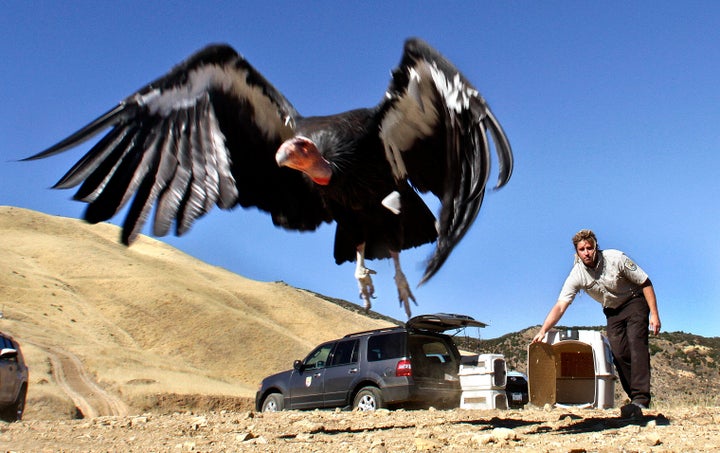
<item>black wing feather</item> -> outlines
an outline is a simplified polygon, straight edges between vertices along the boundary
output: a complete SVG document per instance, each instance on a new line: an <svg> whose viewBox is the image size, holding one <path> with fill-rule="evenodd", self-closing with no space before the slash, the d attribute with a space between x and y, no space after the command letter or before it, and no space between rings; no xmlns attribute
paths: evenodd
<svg viewBox="0 0 720 453"><path fill-rule="evenodd" d="M70 136L47 149L23 160L26 161L39 159L49 157L79 145L88 140L109 127L113 127L123 122L134 115L134 105L128 106L123 102L118 105Z"/></svg>
<svg viewBox="0 0 720 453"><path fill-rule="evenodd" d="M157 207L153 224L153 234L160 236L166 235L169 231L174 219L176 219L185 192L190 182L191 175L186 163L189 155L189 141L186 134L182 134L177 130L188 128L192 126L187 117L188 111L179 112L180 117L175 125L176 130L175 141L176 153L167 160L169 178L167 183L158 200Z"/></svg>
<svg viewBox="0 0 720 453"><path fill-rule="evenodd" d="M112 162L117 161L122 154L121 150L122 148L121 144L128 139L127 126L113 129L105 136L79 161L52 187L56 189L65 189L74 187L86 180L96 173L96 169L102 166L108 166L112 169ZM85 189L83 194L78 193L75 198L82 201L91 201L87 199L93 191L93 189ZM93 186L96 187L102 182L102 179ZM88 182L87 187L94 185Z"/></svg>
<svg viewBox="0 0 720 453"><path fill-rule="evenodd" d="M93 193L94 200L89 204L85 212L85 219L91 223L96 223L104 221L112 217L123 206L126 195L127 189L130 185L139 162L140 156L135 152L125 152L113 167L109 177L101 173L95 173L90 176L97 176L98 179L103 178L101 184L96 186L86 187L87 180L81 187L76 196L86 192ZM129 146L132 149L134 145L131 138Z"/></svg>

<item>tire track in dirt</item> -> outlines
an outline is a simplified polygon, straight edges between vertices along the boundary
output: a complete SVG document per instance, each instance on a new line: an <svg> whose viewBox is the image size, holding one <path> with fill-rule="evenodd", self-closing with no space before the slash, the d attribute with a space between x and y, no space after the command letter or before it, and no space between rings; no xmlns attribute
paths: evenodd
<svg viewBox="0 0 720 453"><path fill-rule="evenodd" d="M87 373L81 361L71 352L55 347L33 343L37 347L42 349L47 353L51 363L53 376L57 383L71 399L84 418L92 418L102 416L123 416L128 415L128 407L123 401L101 388Z"/></svg>

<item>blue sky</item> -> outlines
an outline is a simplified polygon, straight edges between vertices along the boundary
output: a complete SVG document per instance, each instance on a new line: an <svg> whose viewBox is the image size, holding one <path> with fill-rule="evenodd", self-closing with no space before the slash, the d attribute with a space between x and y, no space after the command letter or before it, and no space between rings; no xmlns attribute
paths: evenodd
<svg viewBox="0 0 720 453"><path fill-rule="evenodd" d="M85 204L70 200L73 192L48 190L89 147L85 146L44 161L16 162L62 139L209 42L229 42L305 115L328 114L376 104L382 98L407 36L421 36L452 60L485 96L509 136L517 160L514 174L506 188L488 193L477 221L436 277L414 291L419 303L413 313L456 312L490 323L479 335L488 339L543 322L573 262L572 235L582 227L596 230L601 248L621 248L641 265L654 281L664 330L690 332L707 336L720 336L719 194L720 147L720 3L711 1L565 2L546 1L408 2L207 2L13 1L4 4L0 21L0 204L28 208L54 215L81 217ZM162 239L198 258L256 280L278 281L359 303L351 264L336 266L332 257L333 226L302 234L276 229L265 214L240 209L230 212L216 210L196 223L189 235ZM373 307L380 312L404 320L393 285L391 261L371 262L378 294ZM560 322L564 325L600 325L605 322L599 304L583 294ZM429 246L403 254L402 260L409 280L415 285L432 250Z"/></svg>

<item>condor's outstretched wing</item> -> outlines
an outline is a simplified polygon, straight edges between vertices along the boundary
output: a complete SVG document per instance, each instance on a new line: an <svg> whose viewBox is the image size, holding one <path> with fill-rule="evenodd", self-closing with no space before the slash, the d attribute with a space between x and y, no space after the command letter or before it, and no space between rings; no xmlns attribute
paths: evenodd
<svg viewBox="0 0 720 453"><path fill-rule="evenodd" d="M27 160L47 157L74 147L104 131L111 129L54 187L71 188L81 184L74 198L89 203L84 218L93 224L111 218L132 198L123 228L122 241L129 245L139 233L154 205L153 234L166 235L174 223L177 236L185 233L196 219L202 216L216 205L223 209L254 206L271 214L275 224L288 229L312 230L331 218L311 184L298 172L277 166L274 156L279 145L294 134L294 125L299 116L294 107L243 58L227 45L213 45L205 48L175 67L167 74L144 87L71 136Z"/></svg>
<svg viewBox="0 0 720 453"><path fill-rule="evenodd" d="M404 51L399 67L395 69L385 98L379 107L381 118L380 136L383 142L386 154L396 178L407 179L418 191L434 193L441 202L436 250L429 260L422 282L426 281L436 273L473 223L481 207L490 171L491 151L490 136L498 157L499 165L498 188L506 184L512 174L513 156L509 142L502 128L483 98L454 65L420 39L409 39L405 44Z"/></svg>

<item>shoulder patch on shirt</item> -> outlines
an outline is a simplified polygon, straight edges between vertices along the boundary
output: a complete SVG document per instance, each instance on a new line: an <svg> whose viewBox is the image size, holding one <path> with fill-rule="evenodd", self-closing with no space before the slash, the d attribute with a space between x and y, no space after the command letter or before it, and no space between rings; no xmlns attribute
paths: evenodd
<svg viewBox="0 0 720 453"><path fill-rule="evenodd" d="M631 271L635 271L637 270L637 266L631 259L627 258L626 257L624 264L627 269Z"/></svg>

